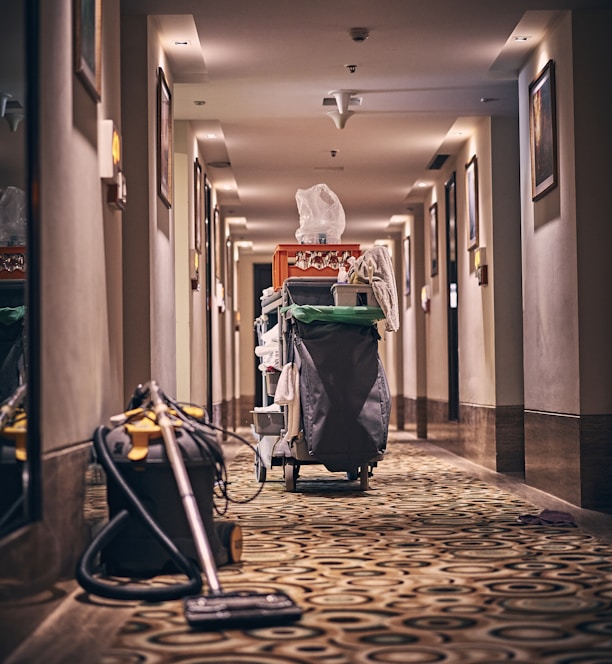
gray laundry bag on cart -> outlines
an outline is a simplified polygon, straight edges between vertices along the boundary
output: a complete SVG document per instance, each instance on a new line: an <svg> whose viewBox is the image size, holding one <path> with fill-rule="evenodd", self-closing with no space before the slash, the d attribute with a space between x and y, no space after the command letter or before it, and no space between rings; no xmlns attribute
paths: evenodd
<svg viewBox="0 0 612 664"><path fill-rule="evenodd" d="M305 323L294 321L293 341L300 368L300 394L304 436L310 454L330 471L351 471L378 457L386 448L390 415L391 399L387 380L378 352L379 334L375 326L322 322Z"/></svg>

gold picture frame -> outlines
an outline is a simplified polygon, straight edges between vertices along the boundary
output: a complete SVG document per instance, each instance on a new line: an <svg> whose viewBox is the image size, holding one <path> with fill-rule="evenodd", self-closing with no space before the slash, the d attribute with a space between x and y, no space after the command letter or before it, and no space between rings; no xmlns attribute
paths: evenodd
<svg viewBox="0 0 612 664"><path fill-rule="evenodd" d="M203 209L203 172L202 165L196 156L194 163L194 232L193 234L195 251L200 255L202 252L202 231Z"/></svg>
<svg viewBox="0 0 612 664"><path fill-rule="evenodd" d="M94 101L98 103L101 99L101 0L74 0L73 9L73 32L74 64L75 72Z"/></svg>
<svg viewBox="0 0 612 664"><path fill-rule="evenodd" d="M438 273L439 267L438 235L438 207L437 203L433 203L429 208L430 244L430 252L431 268L430 275L435 277Z"/></svg>
<svg viewBox="0 0 612 664"><path fill-rule="evenodd" d="M557 131L556 108L555 68L553 60L549 60L529 86L529 109L532 201L538 200L557 186Z"/></svg>
<svg viewBox="0 0 612 664"><path fill-rule="evenodd" d="M158 194L168 208L172 208L173 176L173 167L172 96L163 69L159 66L158 71L157 102L157 151L158 173Z"/></svg>
<svg viewBox="0 0 612 664"><path fill-rule="evenodd" d="M476 155L474 155L466 165L466 189L467 211L468 249L473 250L479 246L479 213L478 190L478 168Z"/></svg>
<svg viewBox="0 0 612 664"><path fill-rule="evenodd" d="M404 239L404 295L408 297L411 293L411 237L407 235Z"/></svg>

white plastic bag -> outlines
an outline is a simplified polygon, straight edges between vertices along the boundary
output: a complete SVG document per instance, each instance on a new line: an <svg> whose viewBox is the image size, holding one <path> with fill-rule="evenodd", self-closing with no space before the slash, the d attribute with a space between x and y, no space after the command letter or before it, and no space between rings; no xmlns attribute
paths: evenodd
<svg viewBox="0 0 612 664"><path fill-rule="evenodd" d="M0 245L18 245L22 246L26 244L27 221L26 202L25 193L17 187L9 186L0 198Z"/></svg>
<svg viewBox="0 0 612 664"><path fill-rule="evenodd" d="M299 243L339 244L345 227L345 214L342 204L334 192L326 184L318 184L308 189L299 189L296 193L296 199L300 220L300 226L295 235Z"/></svg>

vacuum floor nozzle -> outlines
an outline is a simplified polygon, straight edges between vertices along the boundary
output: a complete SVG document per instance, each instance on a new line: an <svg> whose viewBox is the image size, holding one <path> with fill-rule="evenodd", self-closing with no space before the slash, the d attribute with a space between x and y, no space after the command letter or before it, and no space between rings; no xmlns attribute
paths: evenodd
<svg viewBox="0 0 612 664"><path fill-rule="evenodd" d="M285 594L281 592L267 593L245 592L238 592L204 596L193 596L184 599L184 611L186 620L191 627L201 630L212 630L229 627L244 628L286 624L299 620L302 615L302 610Z"/></svg>

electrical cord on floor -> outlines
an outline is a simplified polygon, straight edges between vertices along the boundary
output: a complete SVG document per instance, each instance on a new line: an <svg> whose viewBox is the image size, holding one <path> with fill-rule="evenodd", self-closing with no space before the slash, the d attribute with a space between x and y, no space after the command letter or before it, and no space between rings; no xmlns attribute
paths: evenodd
<svg viewBox="0 0 612 664"><path fill-rule="evenodd" d="M119 485L129 505L129 509L121 510L100 530L82 555L77 565L76 578L79 583L86 591L106 598L126 600L143 600L152 602L173 600L198 593L202 587L202 579L201 574L195 563L184 556L171 539L166 535L146 509L120 473L109 453L103 439L109 429L101 425L94 434L94 445L100 462L109 477ZM119 585L102 581L93 576L96 556L125 526L130 515L136 515L152 534L167 551L179 570L187 576L190 581L183 583L178 583L163 588Z"/></svg>
<svg viewBox="0 0 612 664"><path fill-rule="evenodd" d="M213 500L215 512L222 517L226 513L229 503L240 504L245 504L254 500L260 494L264 486L261 482L254 494L244 499L238 499L230 495L228 489L227 468L221 451L217 444L211 442L210 437L218 432L233 438L251 450L259 458L259 450L237 433L226 430L211 423L205 410L202 418L197 418L187 412L184 408L189 407L201 408L192 404L179 403L163 394L165 400L172 408L177 416L185 425L192 437L198 444L203 446L214 459L217 472L214 493L215 497L224 501L222 509Z"/></svg>

